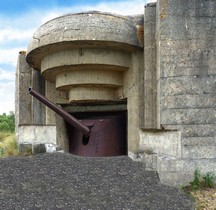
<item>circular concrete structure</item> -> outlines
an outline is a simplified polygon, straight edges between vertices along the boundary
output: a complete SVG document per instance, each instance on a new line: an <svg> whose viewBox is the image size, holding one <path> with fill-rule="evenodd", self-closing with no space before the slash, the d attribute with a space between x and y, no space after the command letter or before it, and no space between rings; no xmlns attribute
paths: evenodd
<svg viewBox="0 0 216 210"><path fill-rule="evenodd" d="M102 13L94 11L90 12L64 15L49 21L41 26L34 34L32 39L28 47L27 56L26 58L29 65L36 69L40 69L40 63L43 57L44 57L51 52L60 51L63 49L80 48L102 48L121 49L125 51L130 51L137 47L140 47L139 42L136 35L137 31L136 26L134 22L132 17L121 16L107 13Z"/></svg>
<svg viewBox="0 0 216 210"><path fill-rule="evenodd" d="M40 71L45 80L55 84L57 90L65 91L69 97L69 102L80 101L78 102L93 101L105 101L116 100L118 96L116 92L122 91L124 73L131 67L131 52L137 51L140 47L137 35L137 17L129 17L97 12L93 11L84 13L70 14L56 18L44 24L34 33L33 38L29 45L26 57L26 59L30 66Z"/></svg>

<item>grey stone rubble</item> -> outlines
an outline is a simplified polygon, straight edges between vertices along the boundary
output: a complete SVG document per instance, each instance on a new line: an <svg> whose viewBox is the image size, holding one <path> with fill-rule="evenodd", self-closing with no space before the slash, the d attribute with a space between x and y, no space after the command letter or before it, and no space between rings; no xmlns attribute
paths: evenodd
<svg viewBox="0 0 216 210"><path fill-rule="evenodd" d="M143 163L134 161L125 156L105 158L92 158L80 157L64 153L47 153L30 157L20 158L15 157L0 159L0 199L1 209L7 210L38 209L54 210L58 209L67 210L77 209L88 210L112 210L110 209L119 210L174 210L188 210L193 209L193 203L192 199L178 189L160 184L157 173L155 172L146 171Z"/></svg>

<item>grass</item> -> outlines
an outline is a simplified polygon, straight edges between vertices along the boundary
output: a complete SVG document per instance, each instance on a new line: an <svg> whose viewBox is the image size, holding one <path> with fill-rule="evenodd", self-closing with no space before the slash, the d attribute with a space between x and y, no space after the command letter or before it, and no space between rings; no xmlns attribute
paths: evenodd
<svg viewBox="0 0 216 210"><path fill-rule="evenodd" d="M15 133L13 132L1 132L0 135L0 158L11 156L31 156L32 154L32 148L30 147L26 147L25 150L24 152L23 150L21 154L19 151L18 145L15 139Z"/></svg>
<svg viewBox="0 0 216 210"><path fill-rule="evenodd" d="M197 169L196 169L194 174L194 178L190 184L190 185L183 187L183 190L187 193L191 195L194 199L196 203L196 210L216 210L216 188L215 181L216 177L215 174L209 172L202 176L201 175L200 171Z"/></svg>
<svg viewBox="0 0 216 210"><path fill-rule="evenodd" d="M18 146L15 140L15 134L10 132L1 132L0 135L0 157L15 156L19 154L18 150Z"/></svg>

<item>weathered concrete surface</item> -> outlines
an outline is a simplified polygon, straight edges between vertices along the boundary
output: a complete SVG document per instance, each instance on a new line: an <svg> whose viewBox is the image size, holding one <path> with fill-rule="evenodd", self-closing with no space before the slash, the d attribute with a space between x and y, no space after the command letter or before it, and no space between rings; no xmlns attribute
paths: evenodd
<svg viewBox="0 0 216 210"><path fill-rule="evenodd" d="M16 131L16 139L19 146L19 152L22 154L29 153L30 151L34 154L42 153L46 152L46 150L45 146L48 145L54 145L52 146L56 148L56 147L60 148L60 145L57 143L56 138L57 134L56 133L56 126L36 125L19 125Z"/></svg>
<svg viewBox="0 0 216 210"><path fill-rule="evenodd" d="M178 131L162 131L160 132L140 131L140 140L139 145L140 151L143 151L148 154L156 154L160 156L167 156L177 158L181 158L181 133Z"/></svg>
<svg viewBox="0 0 216 210"><path fill-rule="evenodd" d="M15 113L16 135L16 141L20 144L31 144L36 141L42 141L47 137L42 135L42 133L36 134L39 132L42 130L31 127L31 125L39 125L42 127L45 123L45 106L32 97L28 92L28 88L31 86L39 92L43 94L44 90L44 80L40 77L39 72L35 70L28 66L25 59L25 52L20 52L19 54L16 74L17 74L16 81L16 85L15 108ZM20 147L20 153L25 148ZM43 132L43 135L50 132ZM49 140L53 142L53 138Z"/></svg>
<svg viewBox="0 0 216 210"><path fill-rule="evenodd" d="M172 1L160 0L158 3L158 17L157 38L159 43L159 55L160 59L159 66L161 74L160 87L161 123L165 129L176 129L181 131L182 135L181 146L182 154L182 158L187 159L186 161L193 163L193 159L198 161L196 167L203 168L203 163L200 159L209 159L209 161L215 161L216 147L215 134L216 108L215 97L216 89L215 48L216 41L215 34L216 25L214 12L213 11L216 7L216 2L208 0L206 2L193 0L189 1ZM209 171L214 170L209 167Z"/></svg>
<svg viewBox="0 0 216 210"><path fill-rule="evenodd" d="M56 140L57 146L58 144L60 148L63 149L64 152L69 152L69 138L67 130L66 121L65 123L64 119L57 115L56 116Z"/></svg>
<svg viewBox="0 0 216 210"><path fill-rule="evenodd" d="M156 5L157 4L153 3L145 6L144 23L144 64L144 94L143 99L144 103L143 104L144 114L143 118L144 118L142 123L141 126L146 129L156 129L160 128L159 123L158 117L160 113L159 112L158 107L159 109L158 100L158 87L159 73L157 67L157 60L156 37Z"/></svg>
<svg viewBox="0 0 216 210"><path fill-rule="evenodd" d="M61 51L61 49L73 48L77 48L79 47L83 48L87 47L94 48L113 48L125 50L132 50L137 47L139 47L139 43L138 39L136 35L136 25L134 22L133 17L119 16L111 14L105 13L94 12L81 13L75 14L70 14L56 18L48 22L43 25L34 33L33 38L28 48L27 59L28 63L33 67L40 70L40 64L41 60L45 55L55 51ZM61 42L61 45L58 45L58 42Z"/></svg>
<svg viewBox="0 0 216 210"><path fill-rule="evenodd" d="M36 100L28 93L28 89L30 86L42 94L44 93L44 82L43 78L41 78L38 72L31 68L29 66L26 62L25 57L25 52L21 51L19 54L17 66L17 70L16 75L17 73L16 82L16 99L15 105L16 121L16 125L29 125L33 123L34 124L38 125L45 124L45 106L40 103Z"/></svg>
<svg viewBox="0 0 216 210"><path fill-rule="evenodd" d="M211 131L214 124L216 111L215 106L216 79L215 76L216 72L215 65L215 36L214 36L216 24L215 23L215 16L212 15L213 10L216 6L215 2L211 1L174 1L170 2L165 0L158 1L158 19L157 38L160 43L159 48L159 52L160 62L159 66L161 74L160 86L161 88L160 92L161 96L160 102L161 106L161 123L166 128L175 127L174 124L178 129L182 126L183 133L186 125L195 127L195 125L202 126L211 125Z"/></svg>
<svg viewBox="0 0 216 210"><path fill-rule="evenodd" d="M47 98L54 102L59 101L59 97L55 97L55 89L65 91L67 101L59 104L67 104L72 103L87 104L91 102L110 102L127 101L128 119L128 150L135 153L139 148L139 128L143 118L142 102L143 90L143 72L143 53L142 49L143 39L143 16L129 17L123 17L105 13L91 12L86 13L71 14L60 17L50 21L41 26L35 33L31 42L30 42L26 58L29 65L41 71L42 77L46 78L46 89L45 94ZM60 133L59 129L63 130L64 123L57 123L58 141L62 143L64 150L68 152L66 140L66 135ZM55 114L46 108L46 124L55 124Z"/></svg>
<svg viewBox="0 0 216 210"><path fill-rule="evenodd" d="M68 100L67 93L63 91L56 90L55 83L50 82L46 80L45 83L45 95L47 99L57 104L67 104L68 102ZM46 106L46 125L55 125L56 123L56 116L57 114L52 110Z"/></svg>
<svg viewBox="0 0 216 210"><path fill-rule="evenodd" d="M199 158L195 157L195 158L191 157L181 158L176 158L172 156L164 155L159 155L155 153L144 153L146 154L140 153L138 156L132 155L131 156L133 160L138 161L145 162L146 170L153 171L157 171L160 179L160 182L166 185L175 186L191 184L189 183L194 179L194 175L195 169L199 169L200 171L202 176L203 176L210 172L212 173L216 173L216 158Z"/></svg>
<svg viewBox="0 0 216 210"><path fill-rule="evenodd" d="M135 162L126 157L94 158L82 158L67 154L54 153L25 158L12 158L0 159L0 167L4 169L0 173L0 198L1 208L6 210L35 209L45 209L49 210L58 209L79 209L88 210L132 209L141 210L145 209L158 210L193 210L193 203L192 199L178 189L166 186L160 184L157 173L146 171L143 163Z"/></svg>
<svg viewBox="0 0 216 210"><path fill-rule="evenodd" d="M56 144L56 126L48 126L26 125L22 125L24 126L19 126L19 130L17 134L18 136L18 143L26 143L30 144L43 143L43 144L47 143L51 143Z"/></svg>
<svg viewBox="0 0 216 210"><path fill-rule="evenodd" d="M100 69L101 70L111 70L122 71L127 70L130 65L130 53L126 52L122 50L102 49L98 48L94 49L83 48L76 49L78 48L71 48L71 51L67 48L58 52L50 52L50 54L44 57L41 63L41 71L43 75L47 80L51 81L55 81L55 77L59 72L66 71L83 69L88 70ZM63 43L59 42L59 46ZM63 66L63 69L60 68ZM103 69L100 68L103 67Z"/></svg>
<svg viewBox="0 0 216 210"><path fill-rule="evenodd" d="M16 89L15 100L15 112L16 124L16 128L21 124L31 124L32 122L32 113L31 115L32 109L31 97L28 93L28 89L31 84L31 69L28 65L25 60L25 52L20 52L18 57L16 73L16 84L15 91Z"/></svg>
<svg viewBox="0 0 216 210"><path fill-rule="evenodd" d="M71 113L84 112L104 112L109 111L107 112L121 111L125 111L127 110L127 106L126 101L119 101L118 103L114 102L108 103L91 103L83 105L83 106L79 104L63 105L62 104L62 108L66 111Z"/></svg>
<svg viewBox="0 0 216 210"><path fill-rule="evenodd" d="M69 50L68 48L65 50L53 53L53 52L43 58L41 62L41 72L43 77L47 80L55 84L55 89L60 90L67 92L69 97L69 102L80 101L96 101L115 100L119 97L116 91L123 86L123 77L124 72L128 70L131 64L131 54L120 50L100 49L88 49L82 48ZM58 45L62 45L62 41L59 41Z"/></svg>
<svg viewBox="0 0 216 210"><path fill-rule="evenodd" d="M55 84L56 89L65 91L69 93L69 102L78 101L89 101L110 100L114 100L117 98L115 93L117 89L123 85L123 74L130 66L131 61L130 54L119 50L99 49L88 49L83 48L79 49L64 50L55 53L51 53L42 59L41 66L41 72L43 77L47 80ZM63 43L59 42L59 46Z"/></svg>
<svg viewBox="0 0 216 210"><path fill-rule="evenodd" d="M147 6L146 23L151 25L146 30L147 40L151 42L154 38L154 29L151 30L151 26L156 22L156 30L157 60L156 62L157 70L154 75L154 62L148 65L145 63L145 71L152 68L152 72L146 76L147 80L145 85L146 91L150 91L157 90L157 94L159 98L154 98L155 93L147 97L147 100L152 100L152 105L156 105L160 115L157 119L161 125L161 128L169 133L181 133L181 138L177 141L171 141L171 139L166 137L166 141L161 141L165 135L155 130L144 130L141 136L140 147L140 151L144 150L145 146L150 149L151 153L146 153L141 160L146 162L146 165L149 170L157 170L162 183L174 185L191 181L196 168L200 169L203 174L210 172L215 172L216 164L216 128L215 124L216 118L216 92L215 43L216 45L215 32L216 25L215 18L215 14L216 2L210 0L204 1L198 0L184 1L172 0L158 0L156 6L156 16L153 4ZM146 43L147 51L143 52L154 52L152 48L148 47L148 43ZM159 76L156 84L153 79L157 76L157 72ZM174 156L176 150L179 156ZM154 119L156 115L151 115ZM153 107L148 108L151 111ZM151 20L149 24L147 20ZM159 103L155 102L159 99ZM171 148L179 148L178 150ZM153 137L158 135L158 138Z"/></svg>
<svg viewBox="0 0 216 210"><path fill-rule="evenodd" d="M143 91L142 82L143 78L139 76L142 74L143 70L143 53L140 51L137 52L132 54L132 60L130 69L124 74L123 87L123 96L121 97L125 97L127 98L127 102L128 124L127 130L128 134L128 151L135 153L139 151L139 132L141 123L143 119L143 110L140 106L142 100L141 98L143 95Z"/></svg>
<svg viewBox="0 0 216 210"><path fill-rule="evenodd" d="M206 158L196 159L198 158L191 159L193 158L178 159L166 157L162 157L157 156L157 162L156 160L157 170L159 174L160 180L163 184L165 184L173 186L178 186L183 184L189 184L194 177L194 173L195 169L199 169L201 171L201 175L205 175L209 172L216 173L216 158Z"/></svg>
<svg viewBox="0 0 216 210"><path fill-rule="evenodd" d="M127 100L128 116L128 149L133 152L138 151L139 139L139 129L143 116L143 111L140 105L142 100L140 99L143 94L143 77L139 75L143 73L143 53L141 50L143 46L143 16L129 17L96 12L87 12L85 13L73 14L65 15L50 21L41 26L35 33L31 42L30 42L26 58L29 65L41 71L43 77L54 85L56 89L65 91L68 98L68 104L78 102L83 104L96 101L112 101ZM46 110L48 122L54 122L54 115L48 110ZM65 135L59 134L60 138L64 139L61 141L66 146L65 139ZM52 97L51 91L46 91L46 96L50 96ZM62 128L62 125L56 129Z"/></svg>
<svg viewBox="0 0 216 210"><path fill-rule="evenodd" d="M46 109L44 104L40 103L38 100L33 97L31 97L32 103L32 124L39 125L44 125L46 121L45 109ZM36 91L43 95L44 95L45 91L45 83L44 78L41 77L39 72L33 69L31 69L31 73L32 77L31 80L31 84L30 86ZM22 113L23 117L25 114ZM28 89L29 88L25 89L28 90ZM41 114L38 114L39 113Z"/></svg>

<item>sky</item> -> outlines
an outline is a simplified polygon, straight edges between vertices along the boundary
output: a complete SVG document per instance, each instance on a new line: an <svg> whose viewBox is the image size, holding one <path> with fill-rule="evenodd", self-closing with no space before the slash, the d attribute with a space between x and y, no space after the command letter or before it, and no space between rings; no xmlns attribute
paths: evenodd
<svg viewBox="0 0 216 210"><path fill-rule="evenodd" d="M151 2L155 2L157 0L81 0L0 0L0 114L7 113L8 115L10 111L15 111L15 88L16 66L19 51L26 51L32 36L39 26L48 21L63 14L81 12L92 10L96 10L104 12L109 12L124 15L132 15L144 13L144 5Z"/></svg>

